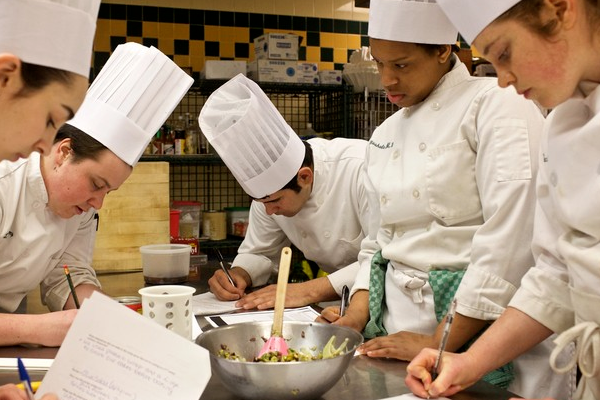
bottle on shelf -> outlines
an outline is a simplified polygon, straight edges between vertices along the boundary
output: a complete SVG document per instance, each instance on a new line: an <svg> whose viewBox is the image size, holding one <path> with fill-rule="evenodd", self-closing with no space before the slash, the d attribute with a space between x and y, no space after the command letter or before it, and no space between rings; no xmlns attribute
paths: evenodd
<svg viewBox="0 0 600 400"><path fill-rule="evenodd" d="M199 151L199 129L198 122L192 118L191 118L189 113L186 113L187 117L187 122L185 138L185 154L197 154Z"/></svg>
<svg viewBox="0 0 600 400"><path fill-rule="evenodd" d="M186 126L186 122L183 115L179 115L173 127L174 141L174 154L179 155L185 154L185 146Z"/></svg>
<svg viewBox="0 0 600 400"><path fill-rule="evenodd" d="M303 140L307 140L318 136L316 131L313 129L311 121L306 123L306 128L301 131L299 137Z"/></svg>
<svg viewBox="0 0 600 400"><path fill-rule="evenodd" d="M175 154L174 150L174 132L168 125L164 125L163 128L164 128L162 133L163 137L162 147L163 149L162 155L173 155Z"/></svg>

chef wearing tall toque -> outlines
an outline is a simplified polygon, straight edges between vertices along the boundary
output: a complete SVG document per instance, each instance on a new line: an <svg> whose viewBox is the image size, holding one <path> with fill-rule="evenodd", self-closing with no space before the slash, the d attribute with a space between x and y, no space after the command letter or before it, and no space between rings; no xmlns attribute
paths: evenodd
<svg viewBox="0 0 600 400"><path fill-rule="evenodd" d="M84 98L88 85L93 43L100 0L0 0L0 96L0 160L8 159L14 161L21 157L26 157L33 151L44 153L49 151L58 128L76 112Z"/></svg>
<svg viewBox="0 0 600 400"><path fill-rule="evenodd" d="M359 256L360 268L345 317L338 320L325 309L321 318L355 328L371 339L358 349L368 356L411 360L424 347L438 348L442 335L444 317L454 296L458 304L447 348L457 351L502 313L533 261L530 245L532 231L538 142L544 120L539 109L512 90L498 89L494 78L474 78L456 55L457 31L434 0L371 0L368 31L372 56L377 63L382 83L389 101L402 108L384 121L372 134L366 157L370 209L374 228L362 243ZM549 350L545 346L487 375L484 379L521 395L534 394L541 396L566 392L569 386L554 375L545 361Z"/></svg>
<svg viewBox="0 0 600 400"><path fill-rule="evenodd" d="M89 89L85 100L77 115L60 129L50 152L44 156L34 153L28 158L14 162L3 161L0 165L0 252L0 308L5 312L15 312L28 292L41 284L42 301L53 311L74 308L74 304L63 270L63 265L68 265L79 299L84 299L101 288L91 264L97 225L96 210L100 209L106 195L120 186L129 176L152 137L187 92L194 80L157 49L133 43L128 43L117 47ZM0 325L0 345L20 343L36 343L55 346L60 344L74 314L63 312L52 318L62 319L62 326L35 328L30 320ZM22 327L22 332L2 332L7 326ZM19 315L2 315L19 320Z"/></svg>
<svg viewBox="0 0 600 400"><path fill-rule="evenodd" d="M339 299L344 285L352 286L357 268L356 257L365 231L368 212L362 169L367 141L341 138L330 140L316 138L303 142L287 123L267 96L257 84L242 75L238 75L226 83L211 95L201 110L199 121L203 133L245 191L253 198L246 235L233 262L231 274L237 286L231 285L222 271L217 271L209 281L211 291L221 300L239 300L237 306L247 308L269 308L274 306L275 284L245 295L246 288L265 284L276 269L281 249L292 242L314 266L330 274L307 282L290 284L287 289L286 306L301 306L327 300ZM332 214L341 216L332 220Z"/></svg>

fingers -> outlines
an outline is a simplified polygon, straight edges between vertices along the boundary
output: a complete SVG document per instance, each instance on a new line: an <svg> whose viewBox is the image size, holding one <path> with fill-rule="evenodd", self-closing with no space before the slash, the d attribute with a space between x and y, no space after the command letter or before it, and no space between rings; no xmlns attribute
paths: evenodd
<svg viewBox="0 0 600 400"><path fill-rule="evenodd" d="M276 291L276 285L271 285L266 287L248 294L242 298L236 304L236 306L247 310L256 308L260 310L272 308L274 307Z"/></svg>
<svg viewBox="0 0 600 400"><path fill-rule="evenodd" d="M332 323L338 321L340 318L339 311L339 307L337 306L329 306L324 309L321 313L320 317L323 321L324 322Z"/></svg>
<svg viewBox="0 0 600 400"><path fill-rule="evenodd" d="M233 278L237 286L237 287L232 286L224 272L218 269L209 280L208 282L210 290L219 300L226 301L231 301L240 299L243 295L246 284L244 280L234 275Z"/></svg>

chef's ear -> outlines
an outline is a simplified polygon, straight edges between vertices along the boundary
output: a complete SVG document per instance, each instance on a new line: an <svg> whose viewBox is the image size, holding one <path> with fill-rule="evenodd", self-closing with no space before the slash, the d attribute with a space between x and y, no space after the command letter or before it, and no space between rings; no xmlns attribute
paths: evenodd
<svg viewBox="0 0 600 400"><path fill-rule="evenodd" d="M72 156L71 138L65 138L58 143L57 149L58 155L58 159L57 161L59 165L60 165Z"/></svg>
<svg viewBox="0 0 600 400"><path fill-rule="evenodd" d="M303 185L312 184L314 176L311 168L307 166L300 168L297 175L298 177L298 184Z"/></svg>
<svg viewBox="0 0 600 400"><path fill-rule="evenodd" d="M21 60L15 55L8 53L0 53L0 89L4 90L10 88L16 93L20 91L23 85L23 81L21 76L22 66Z"/></svg>

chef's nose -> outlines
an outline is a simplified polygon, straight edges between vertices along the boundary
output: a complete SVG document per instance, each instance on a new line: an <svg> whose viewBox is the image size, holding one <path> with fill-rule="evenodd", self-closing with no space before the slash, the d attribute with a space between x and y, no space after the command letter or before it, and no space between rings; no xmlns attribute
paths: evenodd
<svg viewBox="0 0 600 400"><path fill-rule="evenodd" d="M386 88L394 85L398 83L398 79L397 77L391 68L390 68L383 67L379 68L380 79L383 87Z"/></svg>
<svg viewBox="0 0 600 400"><path fill-rule="evenodd" d="M46 155L50 153L52 145L52 141L48 138L44 136L44 137L34 144L34 151L38 152L42 155Z"/></svg>
<svg viewBox="0 0 600 400"><path fill-rule="evenodd" d="M277 211L278 207L275 205L271 203L265 203L265 210L267 214L267 215L271 215L275 213Z"/></svg>
<svg viewBox="0 0 600 400"><path fill-rule="evenodd" d="M516 82L516 78L514 74L511 72L507 70L502 70L497 73L498 84L501 88L505 88L509 86L514 84Z"/></svg>
<svg viewBox="0 0 600 400"><path fill-rule="evenodd" d="M88 202L93 208L97 210L101 209L106 193L101 193L103 194L94 195L93 198L92 196Z"/></svg>

